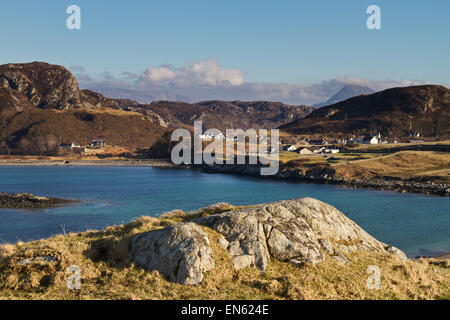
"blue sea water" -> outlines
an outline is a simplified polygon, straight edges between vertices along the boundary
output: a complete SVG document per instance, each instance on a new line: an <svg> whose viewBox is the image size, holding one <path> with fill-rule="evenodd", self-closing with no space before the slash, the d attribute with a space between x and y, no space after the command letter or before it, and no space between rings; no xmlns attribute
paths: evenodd
<svg viewBox="0 0 450 320"><path fill-rule="evenodd" d="M83 231L89 229L99 229L109 225L124 223L143 215L153 216L172 209L192 210L220 202L226 202L236 205L258 204L272 201L305 197L313 197L335 206L377 239L398 247L411 257L419 255L435 255L450 252L450 198L433 197L422 195L368 190L346 189L338 186L285 182L218 174L207 174L189 170L160 169L147 167L27 167L4 166L0 168L0 192L16 193L27 192L37 195L83 200L75 205L42 210L20 210L0 209L0 243L35 240L61 233Z"/></svg>

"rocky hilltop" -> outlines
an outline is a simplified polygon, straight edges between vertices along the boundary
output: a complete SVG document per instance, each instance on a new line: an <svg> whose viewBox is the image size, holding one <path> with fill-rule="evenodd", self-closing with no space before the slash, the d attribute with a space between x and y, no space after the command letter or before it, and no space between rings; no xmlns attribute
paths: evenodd
<svg viewBox="0 0 450 320"><path fill-rule="evenodd" d="M61 110L80 106L82 102L82 98L76 78L66 69L62 67L39 62L27 64L8 64L0 66L0 95L2 99L0 103L1 110L7 108L12 108L19 111L32 107L56 109Z"/></svg>
<svg viewBox="0 0 450 320"><path fill-rule="evenodd" d="M450 133L449 119L450 107L450 90L443 86L435 85L422 85L409 87L388 89L374 94L358 96L338 103L320 108L311 113L303 119L297 120L280 127L284 131L295 134L321 134L329 136L338 136L346 134L375 134L380 133L384 136L401 137L417 132L422 136L437 137L447 137Z"/></svg>
<svg viewBox="0 0 450 320"><path fill-rule="evenodd" d="M111 99L89 90L79 90L78 81L72 73L64 67L41 62L32 62L32 63L0 65L0 111L7 110L23 111L32 108L61 110L80 109L91 109L96 107L117 109L126 107L130 105L137 104L137 102L123 99Z"/></svg>

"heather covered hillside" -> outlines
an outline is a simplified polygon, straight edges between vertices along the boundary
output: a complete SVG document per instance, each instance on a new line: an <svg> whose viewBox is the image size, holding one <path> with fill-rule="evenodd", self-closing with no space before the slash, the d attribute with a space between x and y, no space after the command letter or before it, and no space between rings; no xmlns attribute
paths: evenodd
<svg viewBox="0 0 450 320"><path fill-rule="evenodd" d="M320 134L332 136L337 136L345 134L375 134L380 132L384 136L396 136L400 137L417 132L422 136L433 137L447 137L450 133L449 117L450 109L450 90L443 86L433 85L424 85L401 88L394 88L368 95L359 96L331 105L320 108L316 110L303 119L297 120L280 127L284 131L293 134Z"/></svg>

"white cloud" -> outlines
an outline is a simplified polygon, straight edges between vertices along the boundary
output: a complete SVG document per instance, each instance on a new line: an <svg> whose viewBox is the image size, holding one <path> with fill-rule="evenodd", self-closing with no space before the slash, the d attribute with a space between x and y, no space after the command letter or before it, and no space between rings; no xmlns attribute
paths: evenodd
<svg viewBox="0 0 450 320"><path fill-rule="evenodd" d="M169 66L161 66L157 68L149 68L141 75L137 84L141 88L145 88L146 86L163 85L168 85L177 87L198 86L225 86L229 85L233 86L237 86L243 83L242 71L235 69L226 69L220 66L215 59L209 59L204 61L186 63L183 67L176 69Z"/></svg>
<svg viewBox="0 0 450 320"><path fill-rule="evenodd" d="M170 65L164 65L154 68L149 68L140 74L135 74L125 71L117 78L107 71L95 79L82 72L75 72L80 82L81 87L94 89L103 88L126 88L132 90L140 90L140 97L144 91L151 93L152 98L168 96L185 97L190 102L205 100L261 100L278 101L290 104L306 104L311 105L323 102L343 88L346 84L356 84L368 87L375 91L380 91L392 87L407 86L423 84L423 81L397 80L375 81L361 78L346 76L328 80L313 84L297 85L282 83L254 83L244 82L242 71L237 69L227 69L219 65L215 59L209 59L204 61L190 62L181 67L177 68ZM81 68L75 68L83 71Z"/></svg>
<svg viewBox="0 0 450 320"><path fill-rule="evenodd" d="M175 73L171 70L165 67L161 67L157 68L148 68L140 77L140 82L142 83L146 83L150 82L150 84L154 82L164 82L169 80L173 80L175 77Z"/></svg>

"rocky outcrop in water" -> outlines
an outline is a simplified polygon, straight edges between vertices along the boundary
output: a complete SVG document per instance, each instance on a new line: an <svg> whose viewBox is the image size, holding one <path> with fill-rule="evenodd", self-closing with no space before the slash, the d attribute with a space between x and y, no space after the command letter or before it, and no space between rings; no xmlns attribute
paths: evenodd
<svg viewBox="0 0 450 320"><path fill-rule="evenodd" d="M58 205L73 203L73 200L69 200L54 198L34 196L34 195L27 193L16 194L0 193L0 208L21 209L33 209L52 208Z"/></svg>
<svg viewBox="0 0 450 320"><path fill-rule="evenodd" d="M255 267L264 272L272 258L298 265L309 263L315 265L324 261L328 257L342 263L351 262L350 252L362 251L378 254L391 254L402 260L406 259L404 253L398 249L378 241L367 233L355 223L335 208L318 200L309 198L283 201L260 205L240 210L234 210L193 219L188 222L135 236L132 241L131 250L134 261L148 270L157 270L170 280L185 284L198 284L202 281L204 272L213 269L214 261L207 234L198 226L203 226L220 233L219 243L230 255L237 270L248 267Z"/></svg>

